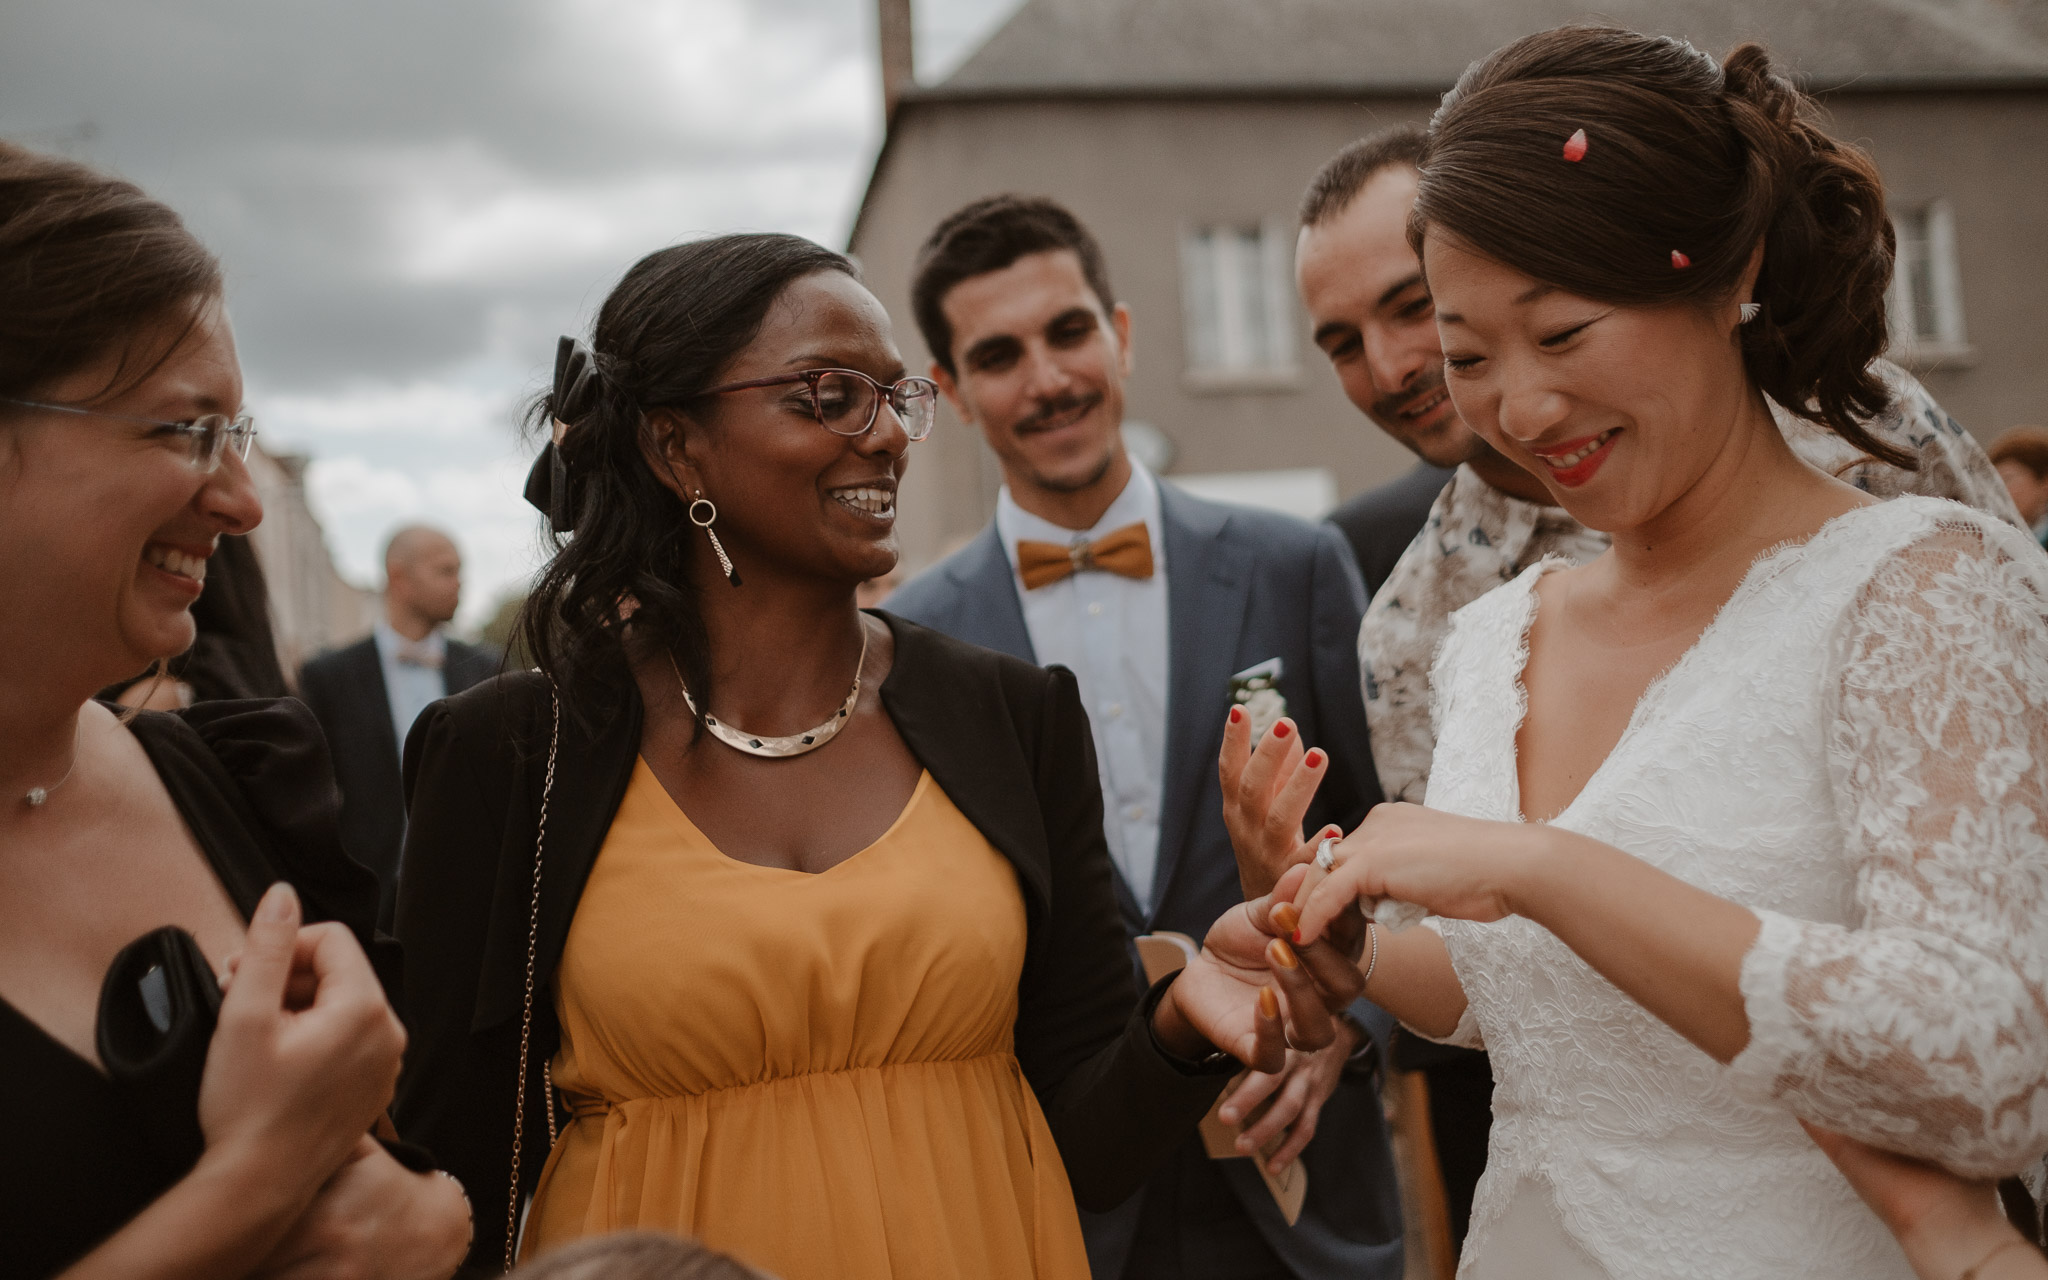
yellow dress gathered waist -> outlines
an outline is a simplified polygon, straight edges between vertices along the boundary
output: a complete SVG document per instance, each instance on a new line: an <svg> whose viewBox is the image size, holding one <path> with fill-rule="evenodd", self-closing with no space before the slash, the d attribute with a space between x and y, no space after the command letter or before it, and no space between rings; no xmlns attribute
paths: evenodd
<svg viewBox="0 0 2048 1280"><path fill-rule="evenodd" d="M926 773L888 833L843 863L816 875L737 862L711 846L640 761L578 903L555 984L563 1044L551 1068L572 1106L529 1215L522 1257L589 1234L627 1228L694 1236L784 1280L880 1280L972 1276L1087 1280L1087 1265L1071 1194L1054 1142L1012 1051L1018 984L1026 938L1023 900L1013 870Z"/></svg>

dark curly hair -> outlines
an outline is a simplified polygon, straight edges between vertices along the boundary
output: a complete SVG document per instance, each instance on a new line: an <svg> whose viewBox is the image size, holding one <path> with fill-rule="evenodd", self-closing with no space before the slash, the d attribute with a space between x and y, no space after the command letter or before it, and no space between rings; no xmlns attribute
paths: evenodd
<svg viewBox="0 0 2048 1280"><path fill-rule="evenodd" d="M821 271L858 275L851 259L799 237L775 233L718 236L660 250L636 262L607 297L597 317L592 344L598 376L593 404L575 420L560 446L577 494L573 535L555 537L555 550L520 613L515 632L538 666L563 690L574 713L587 721L619 706L631 681L626 643L657 645L673 654L701 709L711 704L710 647L688 566L704 550L682 502L647 466L642 447L647 410L690 405L758 334L773 303L793 281ZM549 422L557 413L551 394L540 397L527 416L534 427Z"/></svg>
<svg viewBox="0 0 2048 1280"><path fill-rule="evenodd" d="M1914 455L1867 432L1861 423L1886 407L1890 394L1871 366L1887 344L1886 296L1896 247L1879 174L1868 154L1823 132L1813 102L1776 69L1762 44L1743 43L1720 64L1682 40L1577 24L1517 40L1468 68L1431 121L1409 233L1417 252L1432 228L1539 281L1596 301L1624 305L1725 301L1736 287L1758 242L1764 249L1754 295L1762 314L1739 330L1748 376L1775 402L1886 462L1911 470ZM1589 148L1579 164L1561 158L1565 140L1583 128ZM1673 269L1674 249L1690 260L1689 269Z"/></svg>

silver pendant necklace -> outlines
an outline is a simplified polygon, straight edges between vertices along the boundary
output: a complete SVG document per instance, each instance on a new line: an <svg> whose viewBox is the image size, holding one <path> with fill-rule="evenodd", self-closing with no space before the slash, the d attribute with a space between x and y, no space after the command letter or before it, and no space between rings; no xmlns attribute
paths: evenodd
<svg viewBox="0 0 2048 1280"><path fill-rule="evenodd" d="M78 752L75 740L73 758L64 775L55 783L47 787L35 786L29 788L23 797L23 802L32 809L42 807L53 793L67 782L75 770Z"/></svg>
<svg viewBox="0 0 2048 1280"><path fill-rule="evenodd" d="M848 722L858 703L869 638L868 628L863 620L861 652L852 685L845 700L832 715L819 725L796 734L778 736L752 734L720 721L706 711L703 715L705 725L721 742L743 753L766 758L788 758L814 751L834 738ZM695 716L698 708L682 677L671 652L669 657L686 705Z"/></svg>

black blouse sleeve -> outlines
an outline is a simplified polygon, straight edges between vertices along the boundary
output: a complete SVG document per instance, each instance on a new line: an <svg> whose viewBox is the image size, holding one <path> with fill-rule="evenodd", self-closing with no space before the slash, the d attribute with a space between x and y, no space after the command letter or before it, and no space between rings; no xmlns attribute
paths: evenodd
<svg viewBox="0 0 2048 1280"><path fill-rule="evenodd" d="M294 698L204 701L175 714L197 737L232 782L243 822L251 824L267 870L256 894L276 879L288 881L300 895L305 920L342 922L358 937L395 1006L400 984L400 960L396 943L375 931L378 890L375 875L347 855L339 835L340 797L324 735L308 708ZM232 842L219 832L218 839L201 838L218 857ZM230 891L241 895L231 876Z"/></svg>
<svg viewBox="0 0 2048 1280"><path fill-rule="evenodd" d="M1092 737L1073 674L1055 666L1042 696L1034 780L1050 853L1052 880L1045 934L1022 974L1015 1042L1018 1058L1058 1144L1078 1203L1090 1211L1108 1210L1129 1197L1209 1109L1234 1071L1192 1070L1168 1057L1151 1032L1149 1016L1170 977L1138 999L1103 827L1103 805Z"/></svg>

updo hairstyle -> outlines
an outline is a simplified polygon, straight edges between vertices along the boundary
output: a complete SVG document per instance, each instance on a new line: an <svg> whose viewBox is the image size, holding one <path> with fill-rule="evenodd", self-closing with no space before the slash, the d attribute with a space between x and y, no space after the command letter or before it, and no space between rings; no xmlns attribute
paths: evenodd
<svg viewBox="0 0 2048 1280"><path fill-rule="evenodd" d="M0 398L38 399L47 387L115 352L123 357L100 396L126 389L147 378L176 345L130 350L134 339L151 325L179 318L196 322L195 303L219 296L223 287L219 265L173 211L128 182L108 177L80 164L0 141ZM147 367L130 363L153 356Z"/></svg>
<svg viewBox="0 0 2048 1280"><path fill-rule="evenodd" d="M574 482L574 533L555 536L556 553L541 572L516 624L518 636L541 670L565 690L573 711L582 718L615 711L630 681L622 603L629 601L632 643L658 645L673 655L701 710L711 704L711 659L701 611L688 571L694 555L704 554L703 537L687 518L687 507L648 466L641 448L649 410L690 406L758 335L773 303L793 281L823 270L857 274L849 258L799 237L777 233L720 236L659 250L634 263L603 303L591 338L596 374L590 405L573 422L558 448ZM530 427L543 428L560 413L550 393L538 398L528 415Z"/></svg>
<svg viewBox="0 0 2048 1280"><path fill-rule="evenodd" d="M1418 254L1430 229L1520 272L1579 296L1615 305L1718 304L1730 299L1759 240L1764 252L1753 298L1762 314L1738 330L1748 376L1770 399L1888 463L1911 469L1913 455L1873 436L1860 425L1890 402L1885 384L1870 367L1887 345L1886 299L1895 245L1878 173L1868 154L1821 131L1813 102L1774 67L1763 45L1743 43L1721 65L1683 40L1575 24L1520 39L1469 67L1434 116L1421 160L1421 183L1408 231ZM1587 150L1577 163L1564 158L1565 143L1583 129Z"/></svg>

